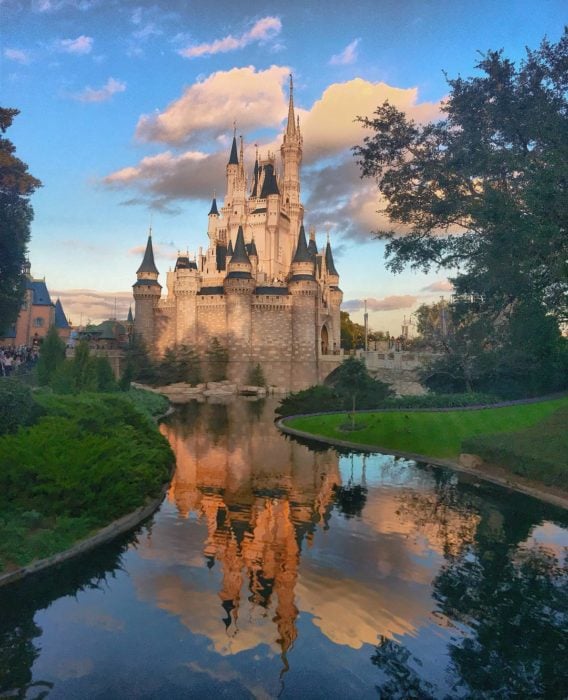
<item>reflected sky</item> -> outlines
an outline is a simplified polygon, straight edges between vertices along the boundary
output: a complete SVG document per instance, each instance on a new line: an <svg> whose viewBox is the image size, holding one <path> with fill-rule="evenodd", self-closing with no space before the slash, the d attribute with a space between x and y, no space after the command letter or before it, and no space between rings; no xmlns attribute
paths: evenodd
<svg viewBox="0 0 568 700"><path fill-rule="evenodd" d="M554 697L566 684L566 670L546 663L546 654L566 641L567 576L562 564L568 542L568 522L561 511L458 474L383 455L339 455L335 450L313 450L279 434L273 424L273 405L235 402L227 406L190 405L160 426L175 451L178 467L161 510L125 544L101 549L102 562L86 559L0 595L0 695L26 687L22 697L107 697L174 698L216 692L223 697L376 697L378 687L382 697L514 697ZM476 664L488 667L486 674L475 673Z"/></svg>

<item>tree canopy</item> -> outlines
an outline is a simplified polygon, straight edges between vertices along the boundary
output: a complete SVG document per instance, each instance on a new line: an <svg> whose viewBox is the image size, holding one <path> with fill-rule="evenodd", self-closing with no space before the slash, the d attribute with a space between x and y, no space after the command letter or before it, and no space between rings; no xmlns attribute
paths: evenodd
<svg viewBox="0 0 568 700"><path fill-rule="evenodd" d="M562 321L568 319L568 98L568 28L556 45L544 40L537 50L527 50L526 57L518 66L499 51L488 51L478 63L476 77L449 79L449 96L441 108L442 117L438 122L419 125L387 101L377 109L372 118L360 117L360 122L374 133L354 150L364 176L375 177L386 204L384 211L392 222L403 226L407 232L402 235L394 229L379 231L377 236L387 242L388 267L398 273L407 264L427 272L433 267L458 268L454 283L458 295L477 295L487 304L499 310L520 300L536 301Z"/></svg>
<svg viewBox="0 0 568 700"><path fill-rule="evenodd" d="M30 234L30 227L33 216L33 210L29 202L30 196L42 183L28 172L28 166L15 155L15 147L11 141L0 135L0 332L17 319L25 291L23 270ZM0 108L0 131L3 135L12 124L14 117L20 113L17 109Z"/></svg>

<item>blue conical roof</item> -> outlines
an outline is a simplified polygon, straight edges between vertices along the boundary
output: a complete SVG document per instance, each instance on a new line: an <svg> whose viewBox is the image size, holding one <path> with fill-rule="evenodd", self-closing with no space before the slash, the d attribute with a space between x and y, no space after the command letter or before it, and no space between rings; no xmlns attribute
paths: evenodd
<svg viewBox="0 0 568 700"><path fill-rule="evenodd" d="M149 234L146 248L143 260L140 266L137 271L137 274L144 272L145 273L153 273L157 275L160 274L155 264L152 243L152 239L151 234Z"/></svg>

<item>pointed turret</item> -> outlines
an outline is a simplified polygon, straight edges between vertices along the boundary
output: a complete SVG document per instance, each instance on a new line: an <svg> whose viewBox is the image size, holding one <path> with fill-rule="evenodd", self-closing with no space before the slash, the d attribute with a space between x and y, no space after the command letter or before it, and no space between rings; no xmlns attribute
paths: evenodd
<svg viewBox="0 0 568 700"><path fill-rule="evenodd" d="M309 238L308 249L314 260L318 253L317 244L315 238L315 230L312 225L310 228Z"/></svg>
<svg viewBox="0 0 568 700"><path fill-rule="evenodd" d="M141 273L149 273L154 274L157 276L159 272L155 264L153 251L151 230L150 230L143 260L141 264L136 273L138 275Z"/></svg>
<svg viewBox="0 0 568 700"><path fill-rule="evenodd" d="M216 198L214 195L212 202L210 210L208 216L213 216L211 215L219 216L219 213L216 200Z"/></svg>
<svg viewBox="0 0 568 700"><path fill-rule="evenodd" d="M335 267L330 242L328 238L325 253L325 260L327 271L329 275L340 277Z"/></svg>
<svg viewBox="0 0 568 700"><path fill-rule="evenodd" d="M233 255L233 247L232 240L230 240L228 246L227 251L227 255L230 257L234 256Z"/></svg>
<svg viewBox="0 0 568 700"><path fill-rule="evenodd" d="M132 310L131 306L129 306L129 309L127 317L127 323L132 324L134 321Z"/></svg>
<svg viewBox="0 0 568 700"><path fill-rule="evenodd" d="M228 165L238 165L239 163L237 152L236 130L235 130L232 143Z"/></svg>
<svg viewBox="0 0 568 700"><path fill-rule="evenodd" d="M235 246L231 261L231 265L234 263L242 263L250 265L250 260L247 253L245 244L244 239L244 235L242 225L239 225Z"/></svg>
<svg viewBox="0 0 568 700"><path fill-rule="evenodd" d="M290 282L307 281L314 281L314 259L308 249L305 234L304 224L302 224L299 230L298 239L294 257L292 261L290 271L291 275Z"/></svg>
<svg viewBox="0 0 568 700"><path fill-rule="evenodd" d="M292 263L313 263L313 258L309 251L308 246L306 241L304 225L302 224L299 231L298 241L294 257Z"/></svg>
<svg viewBox="0 0 568 700"><path fill-rule="evenodd" d="M56 328L61 329L66 329L70 327L67 319L64 312L60 299L58 298L56 302L55 307L54 321Z"/></svg>
<svg viewBox="0 0 568 700"><path fill-rule="evenodd" d="M252 242L246 246L249 257L249 258L254 256L258 258L257 248L255 243L254 238L250 241Z"/></svg>
<svg viewBox="0 0 568 700"><path fill-rule="evenodd" d="M279 191L277 182L276 177L274 173L274 167L271 163L264 166L264 179L261 192L260 197L264 199L270 195L278 195Z"/></svg>
<svg viewBox="0 0 568 700"><path fill-rule="evenodd" d="M290 74L289 91L289 102L288 117L286 131L286 137L291 138L296 138L296 123L294 111L293 90L293 81L292 74Z"/></svg>

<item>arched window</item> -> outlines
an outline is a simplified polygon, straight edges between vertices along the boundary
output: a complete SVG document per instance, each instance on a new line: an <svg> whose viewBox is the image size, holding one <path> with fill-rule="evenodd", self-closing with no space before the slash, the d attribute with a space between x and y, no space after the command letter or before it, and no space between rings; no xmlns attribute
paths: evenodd
<svg viewBox="0 0 568 700"><path fill-rule="evenodd" d="M329 351L329 336L328 331L326 325L323 325L321 331L320 337L321 343L321 355L327 355Z"/></svg>

